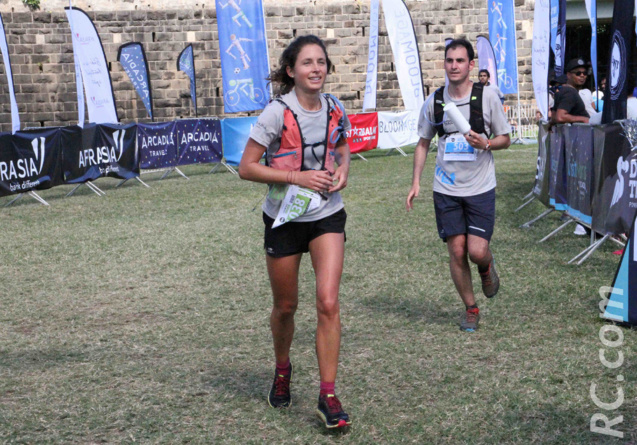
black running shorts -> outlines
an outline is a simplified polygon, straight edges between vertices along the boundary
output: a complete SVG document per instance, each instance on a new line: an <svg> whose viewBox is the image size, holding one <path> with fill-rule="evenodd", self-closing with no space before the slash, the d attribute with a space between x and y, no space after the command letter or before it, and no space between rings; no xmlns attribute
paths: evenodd
<svg viewBox="0 0 637 445"><path fill-rule="evenodd" d="M308 252L309 250L309 243L314 239L326 233L345 233L345 226L347 215L343 208L337 212L320 220L308 222L288 222L272 230L274 220L263 212L263 220L265 225L264 244L265 251L269 256L277 258Z"/></svg>
<svg viewBox="0 0 637 445"><path fill-rule="evenodd" d="M479 195L464 197L452 196L434 192L434 201L436 220L439 235L445 242L448 237L461 234L471 234L490 241L493 232L495 220L495 188L489 191Z"/></svg>

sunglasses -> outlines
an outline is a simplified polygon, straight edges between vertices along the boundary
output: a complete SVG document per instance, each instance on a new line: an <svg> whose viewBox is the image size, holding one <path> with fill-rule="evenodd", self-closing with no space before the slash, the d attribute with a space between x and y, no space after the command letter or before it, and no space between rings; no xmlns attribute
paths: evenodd
<svg viewBox="0 0 637 445"><path fill-rule="evenodd" d="M576 76L586 76L587 74L587 72L585 71L580 71L576 72L572 71L571 73Z"/></svg>

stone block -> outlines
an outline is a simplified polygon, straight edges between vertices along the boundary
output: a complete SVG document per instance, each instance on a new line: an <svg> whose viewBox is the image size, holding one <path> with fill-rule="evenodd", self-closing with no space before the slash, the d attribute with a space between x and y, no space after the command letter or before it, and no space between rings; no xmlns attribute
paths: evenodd
<svg viewBox="0 0 637 445"><path fill-rule="evenodd" d="M36 23L51 23L52 19L52 16L50 12L34 12L33 15L33 22Z"/></svg>

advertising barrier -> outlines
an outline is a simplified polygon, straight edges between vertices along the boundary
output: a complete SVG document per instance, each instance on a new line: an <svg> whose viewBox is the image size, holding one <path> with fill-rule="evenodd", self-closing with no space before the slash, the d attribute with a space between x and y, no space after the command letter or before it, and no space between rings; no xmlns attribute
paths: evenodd
<svg viewBox="0 0 637 445"><path fill-rule="evenodd" d="M19 131L14 134L0 133L0 196L5 196L37 190L47 189L63 183L62 164L62 140L59 128L45 130L29 131Z"/></svg>

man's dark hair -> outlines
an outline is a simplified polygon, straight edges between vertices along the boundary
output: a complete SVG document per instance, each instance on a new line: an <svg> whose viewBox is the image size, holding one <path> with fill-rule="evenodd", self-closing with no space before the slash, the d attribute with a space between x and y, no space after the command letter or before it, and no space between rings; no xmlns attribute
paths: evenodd
<svg viewBox="0 0 637 445"><path fill-rule="evenodd" d="M483 69L479 70L479 75L483 74L484 72L487 76L487 78L490 78L490 72L486 69Z"/></svg>
<svg viewBox="0 0 637 445"><path fill-rule="evenodd" d="M446 46L445 51L445 60L449 49L455 49L459 47L463 47L466 49L469 61L472 61L474 59L475 55L473 47L470 42L465 39L454 39Z"/></svg>

